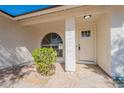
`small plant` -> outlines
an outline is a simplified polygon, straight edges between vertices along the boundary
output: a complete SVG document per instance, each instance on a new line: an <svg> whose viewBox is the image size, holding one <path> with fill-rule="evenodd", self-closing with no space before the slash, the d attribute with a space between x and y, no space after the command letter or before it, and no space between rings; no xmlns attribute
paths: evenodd
<svg viewBox="0 0 124 93"><path fill-rule="evenodd" d="M52 48L38 48L34 50L32 54L32 55L34 58L35 63L36 65L37 71L43 75L48 76L49 75L53 75L55 72L55 65L54 65L56 61L57 57L57 52Z"/></svg>

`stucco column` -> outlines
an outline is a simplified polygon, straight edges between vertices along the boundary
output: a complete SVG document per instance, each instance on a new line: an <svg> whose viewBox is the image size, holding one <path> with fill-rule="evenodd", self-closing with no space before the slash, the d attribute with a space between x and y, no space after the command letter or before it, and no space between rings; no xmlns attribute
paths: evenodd
<svg viewBox="0 0 124 93"><path fill-rule="evenodd" d="M75 71L76 59L76 45L75 40L76 42L75 38L76 40L75 35L76 37L75 30L75 18L73 17L69 17L71 18L67 18L65 21L65 67L66 71L73 72Z"/></svg>

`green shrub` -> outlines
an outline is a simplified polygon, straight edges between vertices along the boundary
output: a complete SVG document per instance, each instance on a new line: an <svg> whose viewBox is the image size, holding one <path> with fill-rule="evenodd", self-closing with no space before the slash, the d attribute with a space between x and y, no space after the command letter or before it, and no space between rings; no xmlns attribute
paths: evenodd
<svg viewBox="0 0 124 93"><path fill-rule="evenodd" d="M54 65L56 61L57 56L57 52L52 48L38 48L34 50L32 54L32 55L34 58L35 63L36 65L37 71L43 75L47 75L45 76L50 75L51 75L55 73L55 65Z"/></svg>

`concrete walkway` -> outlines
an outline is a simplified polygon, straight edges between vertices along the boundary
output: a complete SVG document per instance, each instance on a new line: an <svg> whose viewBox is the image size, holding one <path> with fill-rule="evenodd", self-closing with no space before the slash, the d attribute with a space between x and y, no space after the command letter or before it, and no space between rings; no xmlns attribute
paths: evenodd
<svg viewBox="0 0 124 93"><path fill-rule="evenodd" d="M57 63L56 66L56 71L55 75L54 75L50 77L44 77L37 73L34 66L31 66L17 67L11 70L11 69L0 71L0 87L18 87L16 88L24 87L29 88L27 87L34 88L41 88L45 87L50 88L104 88L104 87L108 88L112 88L114 87L114 83L110 77L105 73L97 66L95 65L91 65L77 64L76 68L77 68L75 73L68 73L64 71L64 64L61 64Z"/></svg>

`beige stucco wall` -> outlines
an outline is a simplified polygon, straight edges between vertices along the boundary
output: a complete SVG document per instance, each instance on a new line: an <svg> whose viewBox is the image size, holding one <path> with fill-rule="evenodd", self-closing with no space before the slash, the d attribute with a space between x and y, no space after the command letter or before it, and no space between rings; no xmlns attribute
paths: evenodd
<svg viewBox="0 0 124 93"><path fill-rule="evenodd" d="M29 62L32 62L33 58L32 60L31 54L32 50L36 47L35 41L37 34L35 31L36 30L32 31L33 29L31 28L27 28L29 29L25 28L25 29L19 26L15 21L9 20L9 19L2 16L0 16L0 68L2 68L15 65Z"/></svg>
<svg viewBox="0 0 124 93"><path fill-rule="evenodd" d="M41 43L44 37L48 34L53 32L59 34L63 41L63 58L60 58L56 61L62 61L63 63L65 56L64 58L65 54L65 20L64 19L62 20L52 21L39 24L27 26L23 27L29 29L29 28L33 28L34 33L37 32L38 33L36 37L35 35L35 41L34 41L36 46L39 47L41 47Z"/></svg>
<svg viewBox="0 0 124 93"><path fill-rule="evenodd" d="M97 25L96 40L96 60L98 65L106 72L110 75L111 75L111 59L110 52L111 48L110 43L110 14L108 13L104 13L106 14L101 14L98 19L97 21Z"/></svg>
<svg viewBox="0 0 124 93"><path fill-rule="evenodd" d="M64 37L65 29L64 22L66 21L62 20L60 20L56 21L48 22L40 24L33 25L31 26L37 30L34 30L38 32L38 37L36 37L38 40L38 44L39 42L38 47L42 46L41 45L41 42L45 35L47 35L49 33L54 32L60 35L64 43Z"/></svg>

